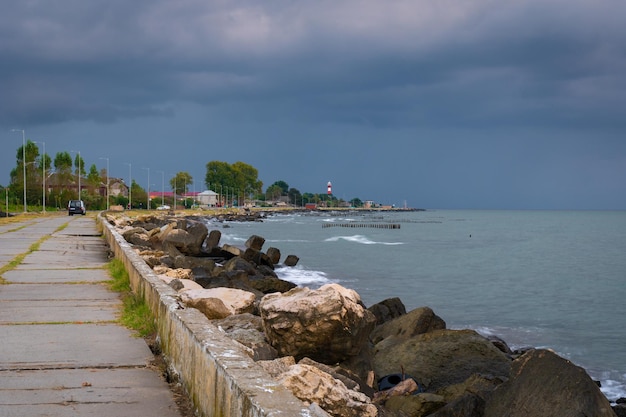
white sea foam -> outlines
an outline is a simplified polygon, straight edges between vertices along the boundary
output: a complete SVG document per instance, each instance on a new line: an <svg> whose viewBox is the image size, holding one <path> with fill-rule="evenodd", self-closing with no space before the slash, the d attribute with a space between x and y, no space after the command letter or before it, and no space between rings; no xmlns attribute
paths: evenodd
<svg viewBox="0 0 626 417"><path fill-rule="evenodd" d="M324 272L306 269L300 265L293 267L281 267L274 269L279 278L293 283L300 286L318 287L332 282Z"/></svg>
<svg viewBox="0 0 626 417"><path fill-rule="evenodd" d="M356 243L368 245L372 245L376 244L383 245L402 245L404 242L390 242L374 241L362 235L355 235L351 236L336 236L323 240L326 242L337 242L341 240Z"/></svg>
<svg viewBox="0 0 626 417"><path fill-rule="evenodd" d="M626 374L621 375L621 381L617 381L613 379L610 379L609 372L604 372L599 379L601 382L601 391L611 402L615 402L617 399L626 397L626 383L622 382L626 379Z"/></svg>

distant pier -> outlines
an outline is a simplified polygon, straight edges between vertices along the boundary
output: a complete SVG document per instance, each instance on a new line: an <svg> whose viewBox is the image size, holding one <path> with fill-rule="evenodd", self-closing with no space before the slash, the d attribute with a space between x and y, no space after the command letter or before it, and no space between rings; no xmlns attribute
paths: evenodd
<svg viewBox="0 0 626 417"><path fill-rule="evenodd" d="M367 228L388 229L400 229L400 224L394 223L363 223L359 222L347 223L323 223L322 228L338 227L351 228Z"/></svg>

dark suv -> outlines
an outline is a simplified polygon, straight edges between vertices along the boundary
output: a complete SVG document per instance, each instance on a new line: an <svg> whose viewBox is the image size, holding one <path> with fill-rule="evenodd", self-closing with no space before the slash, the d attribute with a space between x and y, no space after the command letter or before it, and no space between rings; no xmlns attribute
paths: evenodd
<svg viewBox="0 0 626 417"><path fill-rule="evenodd" d="M86 208L84 202L81 200L70 200L68 204L68 215L78 214L85 215L86 213Z"/></svg>

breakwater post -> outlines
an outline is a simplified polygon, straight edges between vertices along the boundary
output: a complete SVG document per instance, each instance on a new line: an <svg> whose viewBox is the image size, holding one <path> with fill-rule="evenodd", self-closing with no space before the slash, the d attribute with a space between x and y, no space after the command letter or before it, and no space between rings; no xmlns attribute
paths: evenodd
<svg viewBox="0 0 626 417"><path fill-rule="evenodd" d="M364 223L354 222L352 223L323 223L322 228L340 227L349 228L367 228L388 229L400 229L400 224L392 223Z"/></svg>

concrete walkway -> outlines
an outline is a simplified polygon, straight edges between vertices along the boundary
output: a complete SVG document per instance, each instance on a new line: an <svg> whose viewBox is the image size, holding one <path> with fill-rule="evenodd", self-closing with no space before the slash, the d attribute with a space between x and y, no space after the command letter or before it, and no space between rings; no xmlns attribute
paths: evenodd
<svg viewBox="0 0 626 417"><path fill-rule="evenodd" d="M0 226L0 267L4 266L21 254L27 253L33 244L46 237L37 250L27 255L17 267L1 275L8 282L0 287L0 417L47 416L55 417L80 416L132 417L138 416L181 417L167 384L150 365L153 355L143 339L134 337L130 331L116 323L120 302L118 294L110 292L102 282L109 279L106 268L108 248L96 229L95 220L89 216L51 215Z"/></svg>

